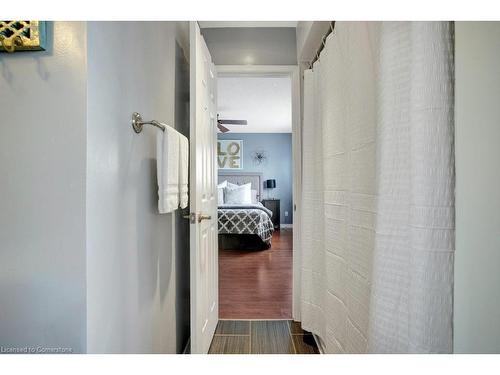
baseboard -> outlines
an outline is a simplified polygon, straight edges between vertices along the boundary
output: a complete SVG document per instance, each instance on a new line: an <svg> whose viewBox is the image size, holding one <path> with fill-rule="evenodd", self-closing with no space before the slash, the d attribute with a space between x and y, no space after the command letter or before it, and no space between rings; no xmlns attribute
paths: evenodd
<svg viewBox="0 0 500 375"><path fill-rule="evenodd" d="M293 224L280 224L280 228L287 229L293 229Z"/></svg>

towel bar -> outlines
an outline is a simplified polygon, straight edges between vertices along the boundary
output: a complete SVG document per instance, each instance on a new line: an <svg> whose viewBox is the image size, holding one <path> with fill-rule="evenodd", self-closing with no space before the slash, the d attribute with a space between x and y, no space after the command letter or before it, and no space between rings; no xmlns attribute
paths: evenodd
<svg viewBox="0 0 500 375"><path fill-rule="evenodd" d="M137 133L141 133L144 124L145 125L152 125L164 131L168 125L162 123L155 120L149 121L143 121L142 117L139 113L135 112L132 115L132 126L135 132Z"/></svg>

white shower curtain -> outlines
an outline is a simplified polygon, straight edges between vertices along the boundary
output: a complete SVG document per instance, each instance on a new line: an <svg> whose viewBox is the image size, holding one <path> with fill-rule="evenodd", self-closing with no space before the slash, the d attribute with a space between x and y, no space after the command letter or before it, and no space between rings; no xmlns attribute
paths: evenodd
<svg viewBox="0 0 500 375"><path fill-rule="evenodd" d="M401 352L451 352L454 229L453 88L453 24L444 22L402 22L398 23L338 22L313 70L306 70L304 75L302 263L301 318L303 327L317 334L328 353Z"/></svg>

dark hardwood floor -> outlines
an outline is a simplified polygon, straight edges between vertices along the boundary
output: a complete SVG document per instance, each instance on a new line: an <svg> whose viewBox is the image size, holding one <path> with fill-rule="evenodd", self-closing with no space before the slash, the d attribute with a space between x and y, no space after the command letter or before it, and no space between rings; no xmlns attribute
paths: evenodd
<svg viewBox="0 0 500 375"><path fill-rule="evenodd" d="M219 319L259 319L263 320L270 319L292 319L292 230L282 229L273 234L271 249L265 250L219 250Z"/></svg>
<svg viewBox="0 0 500 375"><path fill-rule="evenodd" d="M218 325L208 354L320 354L313 336L309 332L302 330L300 323L286 320L248 321L220 320Z"/></svg>

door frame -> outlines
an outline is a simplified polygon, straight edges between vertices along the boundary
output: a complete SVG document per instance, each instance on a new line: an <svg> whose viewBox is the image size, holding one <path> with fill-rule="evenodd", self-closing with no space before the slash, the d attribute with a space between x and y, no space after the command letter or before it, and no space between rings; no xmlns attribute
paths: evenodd
<svg viewBox="0 0 500 375"><path fill-rule="evenodd" d="M300 107L300 71L298 65L216 65L216 68L218 77L231 76L253 76L264 77L289 76L291 80L292 118L292 125L293 185L292 190L294 210L293 235L293 262L292 303L292 317L296 322L301 320L300 312L301 288L301 232L300 222L301 212L302 172L301 120Z"/></svg>

